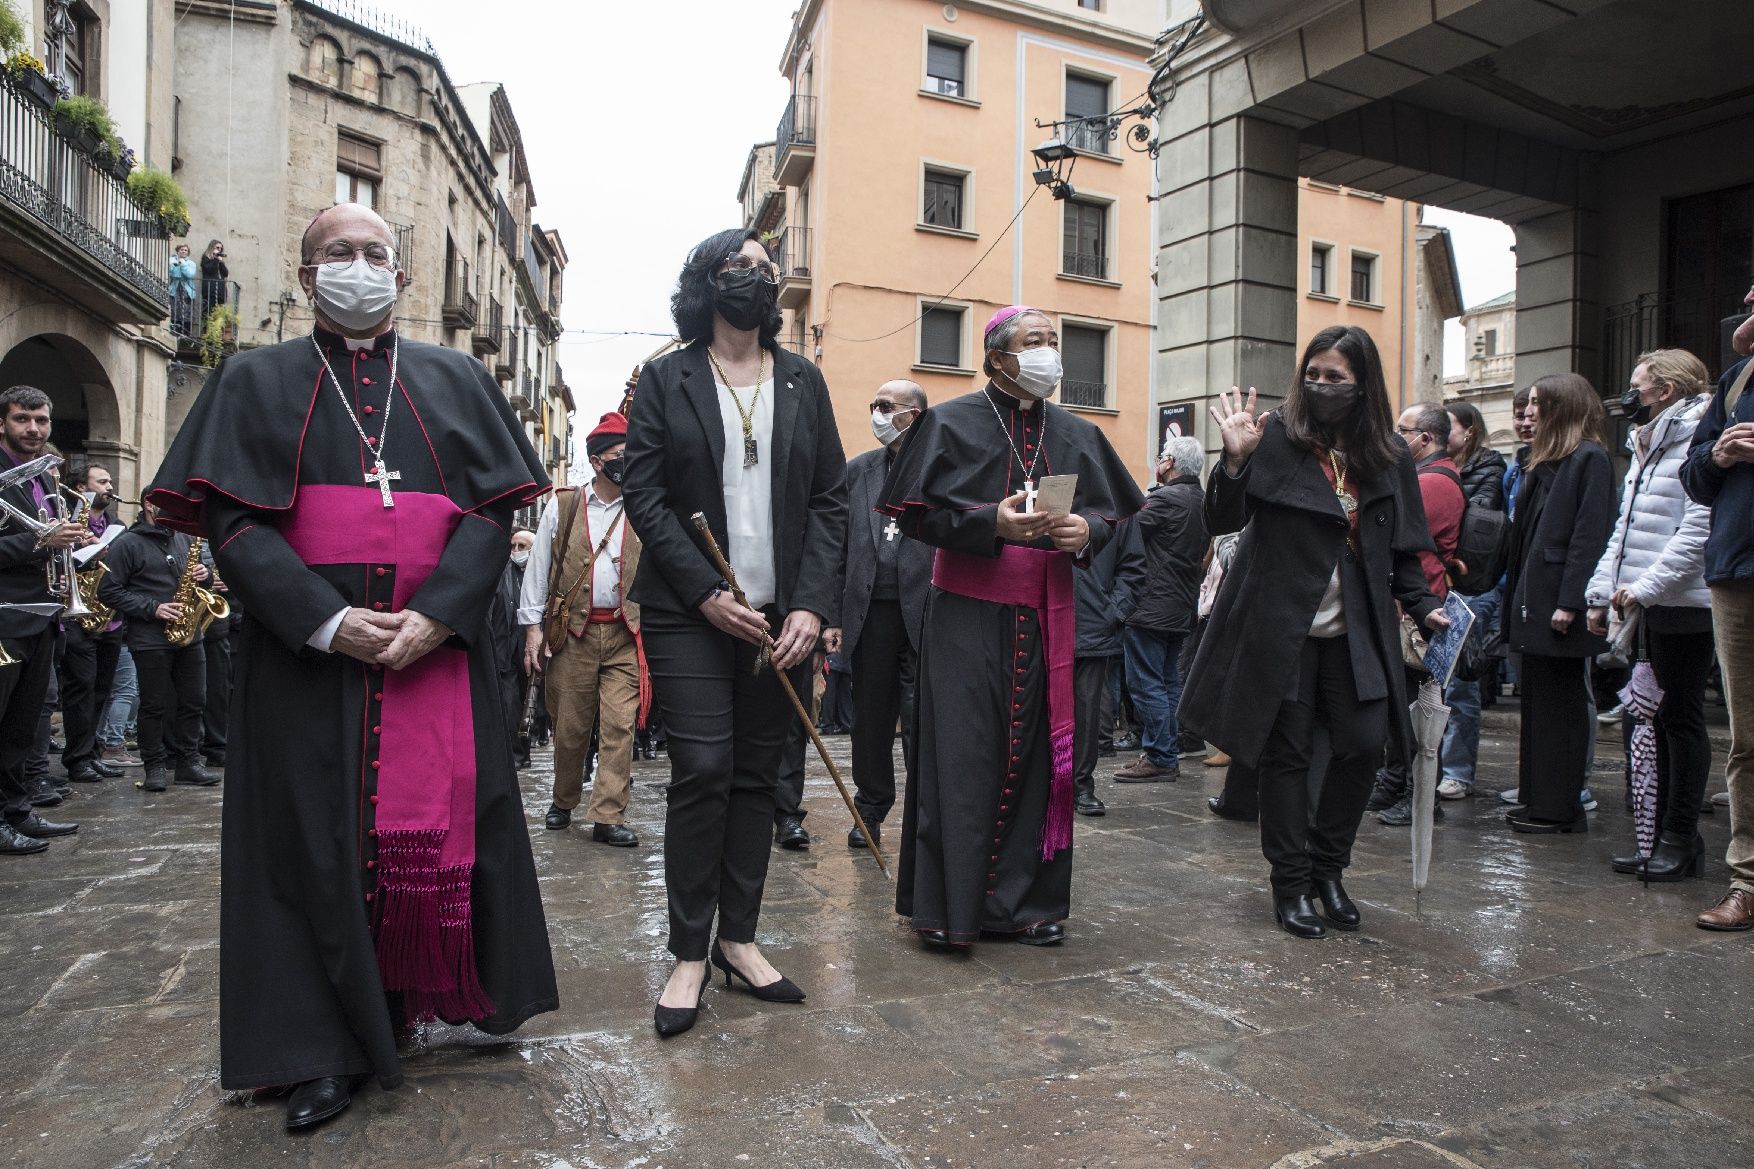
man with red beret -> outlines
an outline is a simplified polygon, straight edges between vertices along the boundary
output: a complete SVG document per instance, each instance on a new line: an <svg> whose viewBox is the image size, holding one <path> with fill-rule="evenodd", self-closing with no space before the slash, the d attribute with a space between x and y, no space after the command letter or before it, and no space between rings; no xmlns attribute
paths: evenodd
<svg viewBox="0 0 1754 1169"><path fill-rule="evenodd" d="M641 543L625 519L622 496L627 419L621 412L610 412L585 439L593 478L585 487L558 489L544 507L524 577L517 621L525 628L525 664L527 673L545 672L545 698L553 726L554 772L552 805L545 819L547 829L566 829L581 798L593 726L598 730L598 765L586 814L595 841L621 847L636 847L639 837L623 823L630 790L634 733L649 707L650 693L641 645L639 605L627 599L637 571Z"/></svg>

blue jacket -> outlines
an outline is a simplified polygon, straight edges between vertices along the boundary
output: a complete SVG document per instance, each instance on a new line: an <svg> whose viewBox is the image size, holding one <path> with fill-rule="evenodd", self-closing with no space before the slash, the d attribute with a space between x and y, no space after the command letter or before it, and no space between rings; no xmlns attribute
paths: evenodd
<svg viewBox="0 0 1754 1169"><path fill-rule="evenodd" d="M1711 526L1705 549L1704 578L1708 585L1754 580L1754 464L1738 463L1727 469L1718 467L1711 458L1712 447L1727 426L1725 400L1729 388L1749 359L1745 359L1724 372L1708 408L1696 429L1680 477L1690 498L1712 508ZM1754 424L1754 383L1749 384L1736 404L1733 422Z"/></svg>
<svg viewBox="0 0 1754 1169"><path fill-rule="evenodd" d="M180 295L193 299L196 295L195 276L196 268L194 260L178 257L173 254L169 262L169 287L173 297Z"/></svg>

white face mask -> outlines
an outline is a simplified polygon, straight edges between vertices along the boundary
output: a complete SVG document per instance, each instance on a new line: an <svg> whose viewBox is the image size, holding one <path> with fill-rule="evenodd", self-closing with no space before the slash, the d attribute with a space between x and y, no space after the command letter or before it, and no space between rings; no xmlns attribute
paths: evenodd
<svg viewBox="0 0 1754 1169"><path fill-rule="evenodd" d="M352 263L341 269L324 263L316 266L315 301L318 308L333 322L347 330L363 332L381 324L389 314L397 297L395 269L374 267L362 256L356 256Z"/></svg>
<svg viewBox="0 0 1754 1169"><path fill-rule="evenodd" d="M1060 353L1055 349L1044 346L1012 354L1018 361L1019 371L1013 380L1024 393L1036 400L1046 399L1052 395L1060 380L1063 372Z"/></svg>
<svg viewBox="0 0 1754 1169"><path fill-rule="evenodd" d="M874 435L883 446L887 447L893 444L900 436L902 432L893 422L894 415L873 411L871 417L872 428Z"/></svg>
<svg viewBox="0 0 1754 1169"><path fill-rule="evenodd" d="M510 558L513 564L522 567L526 565L530 557L530 552L527 550L520 550L510 552Z"/></svg>

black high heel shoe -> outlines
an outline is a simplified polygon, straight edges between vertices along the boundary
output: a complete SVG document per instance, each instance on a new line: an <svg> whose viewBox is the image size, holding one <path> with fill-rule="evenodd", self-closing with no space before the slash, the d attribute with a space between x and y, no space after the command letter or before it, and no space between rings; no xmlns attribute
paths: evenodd
<svg viewBox="0 0 1754 1169"><path fill-rule="evenodd" d="M805 993L787 978L782 976L775 982L759 986L755 985L746 975L731 964L716 938L711 953L711 963L725 973L727 988L734 986L733 977L742 980L747 991L762 1001L780 1003L801 1003L805 1001Z"/></svg>
<svg viewBox="0 0 1754 1169"><path fill-rule="evenodd" d="M1679 881L1689 877L1698 878L1704 875L1704 850L1702 837L1696 834L1689 840L1664 831L1660 836L1653 854L1642 863L1638 871L1645 883Z"/></svg>
<svg viewBox="0 0 1754 1169"><path fill-rule="evenodd" d="M697 1022L706 984L710 977L703 975L703 980L697 996L697 1003L692 1007L668 1007L659 1002L654 1009L654 1026L660 1038L669 1038L687 1031Z"/></svg>

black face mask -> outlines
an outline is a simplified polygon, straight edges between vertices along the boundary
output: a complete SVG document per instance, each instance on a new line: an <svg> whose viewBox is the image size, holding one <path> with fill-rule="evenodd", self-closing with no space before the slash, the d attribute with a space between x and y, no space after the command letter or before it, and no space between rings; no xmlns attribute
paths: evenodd
<svg viewBox="0 0 1754 1169"><path fill-rule="evenodd" d="M619 456L602 462L602 474L612 485L621 486L625 475L625 456Z"/></svg>
<svg viewBox="0 0 1754 1169"><path fill-rule="evenodd" d="M715 306L719 314L734 328L741 330L757 330L773 310L777 294L776 287L768 283L753 271L747 274L725 273L715 279Z"/></svg>
<svg viewBox="0 0 1754 1169"><path fill-rule="evenodd" d="M1634 425L1643 425L1649 421L1651 416L1651 407L1642 402L1637 389L1629 387L1620 400L1620 413Z"/></svg>
<svg viewBox="0 0 1754 1169"><path fill-rule="evenodd" d="M1313 420L1322 426L1330 426L1346 418L1354 408L1359 398L1359 389L1355 383L1327 383L1305 380L1302 384L1304 398Z"/></svg>

